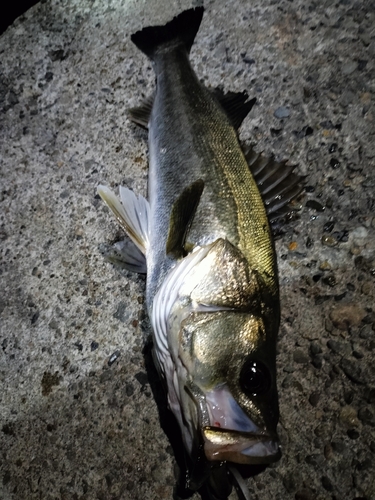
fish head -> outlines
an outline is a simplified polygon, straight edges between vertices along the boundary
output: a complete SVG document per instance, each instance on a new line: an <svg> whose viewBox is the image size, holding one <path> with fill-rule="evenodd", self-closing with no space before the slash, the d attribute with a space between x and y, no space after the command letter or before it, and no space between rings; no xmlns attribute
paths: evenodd
<svg viewBox="0 0 375 500"><path fill-rule="evenodd" d="M165 309L165 304L174 304L166 311L168 316L164 330L168 340L168 350L172 363L166 363L173 368L166 377L170 406L180 425L187 450L191 456L203 447L206 458L210 461L227 461L243 464L267 464L279 459L280 453L276 431L279 414L276 381L276 339L279 321L278 296L270 292L258 271L250 269L249 264L238 248L222 238L187 256L172 272L159 296L155 309ZM163 366L167 351L161 346L159 361Z"/></svg>
<svg viewBox="0 0 375 500"><path fill-rule="evenodd" d="M187 369L188 376L185 380L181 379L189 403L186 408L195 421L200 439L203 443L204 452L207 459L213 461L227 461L243 464L266 464L278 460L280 453L276 431L279 414L276 384L275 353L275 345L268 342L262 318L245 313L222 311L211 313L193 313L183 321L181 331L181 361Z"/></svg>

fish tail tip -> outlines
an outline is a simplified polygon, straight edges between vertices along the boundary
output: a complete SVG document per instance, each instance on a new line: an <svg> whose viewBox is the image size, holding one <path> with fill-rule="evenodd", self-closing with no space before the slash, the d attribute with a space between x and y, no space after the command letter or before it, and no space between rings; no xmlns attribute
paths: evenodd
<svg viewBox="0 0 375 500"><path fill-rule="evenodd" d="M201 22L204 10L204 6L200 6L183 11L169 22L163 26L152 26L146 27L130 36L134 44L149 57L152 59L158 47L167 43L173 40L179 39L185 46L188 52L189 52L193 43Z"/></svg>

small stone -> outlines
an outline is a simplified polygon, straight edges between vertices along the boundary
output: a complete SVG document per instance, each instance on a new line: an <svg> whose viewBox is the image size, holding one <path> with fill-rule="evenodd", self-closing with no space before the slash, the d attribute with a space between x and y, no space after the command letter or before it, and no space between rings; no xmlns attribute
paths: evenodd
<svg viewBox="0 0 375 500"><path fill-rule="evenodd" d="M294 351L293 356L293 360L297 363L302 364L306 364L309 362L309 358L307 354L302 350L300 349L298 349Z"/></svg>
<svg viewBox="0 0 375 500"><path fill-rule="evenodd" d="M349 238L349 231L345 229L341 231L336 231L331 235L339 242L348 242Z"/></svg>
<svg viewBox="0 0 375 500"><path fill-rule="evenodd" d="M355 429L349 429L347 432L348 437L353 440L354 440L358 439L360 435L358 431Z"/></svg>
<svg viewBox="0 0 375 500"><path fill-rule="evenodd" d="M331 268L331 266L328 261L324 261L319 265L319 269L322 271L330 270Z"/></svg>
<svg viewBox="0 0 375 500"><path fill-rule="evenodd" d="M297 487L297 483L296 478L294 474L290 474L284 476L282 481L285 488L288 492L293 492Z"/></svg>
<svg viewBox="0 0 375 500"><path fill-rule="evenodd" d="M367 324L369 325L365 325L360 331L359 336L361 339L366 339L364 340L371 338L373 335L373 333L371 325Z"/></svg>
<svg viewBox="0 0 375 500"><path fill-rule="evenodd" d="M366 424L372 426L370 427L375 427L375 418L373 412L367 407L361 407L358 413L358 417L361 422L366 425Z"/></svg>
<svg viewBox="0 0 375 500"><path fill-rule="evenodd" d="M368 236L368 231L365 227L361 226L360 226L352 230L350 234L355 244L360 246L365 244L364 243Z"/></svg>
<svg viewBox="0 0 375 500"><path fill-rule="evenodd" d="M334 456L333 450L331 445L330 444L326 444L324 448L324 455L326 459L327 460L331 460Z"/></svg>
<svg viewBox="0 0 375 500"><path fill-rule="evenodd" d="M334 488L332 483L328 476L322 476L321 480L322 484L323 487L328 491L333 491Z"/></svg>
<svg viewBox="0 0 375 500"><path fill-rule="evenodd" d="M320 369L322 367L323 363L323 356L320 354L316 354L312 359L312 363L315 368Z"/></svg>
<svg viewBox="0 0 375 500"><path fill-rule="evenodd" d="M314 454L312 454L305 457L305 462L309 465L311 465L315 467L316 468L322 465L324 460L322 455L318 453Z"/></svg>
<svg viewBox="0 0 375 500"><path fill-rule="evenodd" d="M333 331L334 327L332 321L328 318L326 318L325 323L325 330L330 333Z"/></svg>
<svg viewBox="0 0 375 500"><path fill-rule="evenodd" d="M309 398L309 403L312 405L310 406L316 407L318 404L320 398L320 394L317 392L312 392Z"/></svg>
<svg viewBox="0 0 375 500"><path fill-rule="evenodd" d="M99 343L95 341L92 341L90 347L91 351L96 351L94 350L98 349L99 345Z"/></svg>
<svg viewBox="0 0 375 500"><path fill-rule="evenodd" d="M314 429L314 433L317 437L325 439L329 438L329 437L331 433L331 426L327 423L321 423Z"/></svg>
<svg viewBox="0 0 375 500"><path fill-rule="evenodd" d="M283 106L281 106L275 110L274 115L276 118L281 119L286 118L290 116L290 110L287 108Z"/></svg>
<svg viewBox="0 0 375 500"><path fill-rule="evenodd" d="M375 259L371 258L367 258L360 255L360 256L356 257L354 261L355 267L360 270L364 272L368 272L373 276L374 271L375 267Z"/></svg>
<svg viewBox="0 0 375 500"><path fill-rule="evenodd" d="M334 158L331 158L330 162L330 166L334 169L336 169L340 167L340 163L338 159Z"/></svg>
<svg viewBox="0 0 375 500"><path fill-rule="evenodd" d="M348 61L342 65L341 70L344 75L348 75L352 73L357 69L358 65L359 64L355 61Z"/></svg>
<svg viewBox="0 0 375 500"><path fill-rule="evenodd" d="M126 383L125 390L127 396L129 397L133 395L135 390L133 384L129 383Z"/></svg>
<svg viewBox="0 0 375 500"><path fill-rule="evenodd" d="M352 350L350 345L346 343L330 339L327 343L327 345L334 353L342 355L350 355L350 354Z"/></svg>
<svg viewBox="0 0 375 500"><path fill-rule="evenodd" d="M332 236L328 234L323 234L321 241L324 246L333 247L337 245L338 243L336 239Z"/></svg>
<svg viewBox="0 0 375 500"><path fill-rule="evenodd" d="M373 290L373 286L372 283L368 282L366 283L364 283L361 288L361 292L365 295L369 295L372 291Z"/></svg>
<svg viewBox="0 0 375 500"><path fill-rule="evenodd" d="M325 209L325 208L321 203L316 200L308 200L306 203L306 207L309 208L311 208L319 212L323 212Z"/></svg>
<svg viewBox="0 0 375 500"><path fill-rule="evenodd" d="M54 319L53 319L49 322L48 326L52 329L57 330L59 326L59 323Z"/></svg>
<svg viewBox="0 0 375 500"><path fill-rule="evenodd" d="M117 360L120 357L121 353L119 350L117 350L109 357L108 362L108 366L112 366Z"/></svg>
<svg viewBox="0 0 375 500"><path fill-rule="evenodd" d="M314 355L322 353L322 349L319 343L317 342L311 342L309 349L312 356L313 355Z"/></svg>
<svg viewBox="0 0 375 500"><path fill-rule="evenodd" d="M351 390L345 390L344 393L344 400L347 405L349 405L353 402L354 398L354 392Z"/></svg>
<svg viewBox="0 0 375 500"><path fill-rule="evenodd" d="M353 342L352 349L352 355L357 359L362 359L364 356L363 352L362 352L360 347L358 344L354 343Z"/></svg>
<svg viewBox="0 0 375 500"><path fill-rule="evenodd" d="M323 278L323 283L331 287L334 287L337 283L337 281L335 275L331 274Z"/></svg>
<svg viewBox="0 0 375 500"><path fill-rule="evenodd" d="M295 493L295 500L314 500L315 496L312 492L312 491L306 488L300 490Z"/></svg>
<svg viewBox="0 0 375 500"><path fill-rule="evenodd" d="M148 378L147 373L141 371L136 374L135 375L136 380L141 384L142 388L143 389L148 383Z"/></svg>
<svg viewBox="0 0 375 500"><path fill-rule="evenodd" d="M351 304L343 304L332 309L329 316L334 326L340 330L345 331L352 327L359 326L362 320L366 315L365 310L358 304L353 303Z"/></svg>
<svg viewBox="0 0 375 500"><path fill-rule="evenodd" d="M341 411L339 417L342 424L349 428L358 427L359 425L359 421L357 415L357 411L351 406L344 406Z"/></svg>
<svg viewBox="0 0 375 500"><path fill-rule="evenodd" d="M282 385L283 388L290 389L295 389L300 392L302 393L303 392L303 388L300 382L296 380L292 374L288 374L284 379L281 385Z"/></svg>
<svg viewBox="0 0 375 500"><path fill-rule="evenodd" d="M332 446L332 450L336 453L342 454L345 452L346 448L346 446L344 442L342 441L332 441L331 446Z"/></svg>
<svg viewBox="0 0 375 500"><path fill-rule="evenodd" d="M368 403L374 407L375 407L375 387L371 388L372 387L367 387L365 391L365 398Z"/></svg>
<svg viewBox="0 0 375 500"><path fill-rule="evenodd" d="M342 358L340 362L340 367L348 378L353 382L358 384L362 384L366 383L365 377L363 376L361 368L358 361L353 361L346 358Z"/></svg>
<svg viewBox="0 0 375 500"><path fill-rule="evenodd" d="M335 225L335 221L328 221L328 222L324 224L323 231L326 233L331 233Z"/></svg>

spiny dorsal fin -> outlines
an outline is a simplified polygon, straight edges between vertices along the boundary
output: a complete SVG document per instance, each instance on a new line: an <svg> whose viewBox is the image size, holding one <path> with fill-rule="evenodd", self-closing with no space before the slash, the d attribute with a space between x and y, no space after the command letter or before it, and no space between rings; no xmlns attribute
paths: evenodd
<svg viewBox="0 0 375 500"><path fill-rule="evenodd" d="M225 93L221 88L215 88L212 92L226 113L231 122L233 126L236 130L240 127L243 121L253 107L256 101L256 98L254 98L249 101L247 101L249 97L246 91L240 92L241 93L233 92L229 92Z"/></svg>
<svg viewBox="0 0 375 500"><path fill-rule="evenodd" d="M295 165L287 165L287 161L278 162L272 156L268 157L260 153L256 153L252 146L244 148L244 154L254 178L257 184L264 203L271 227L274 235L280 234L282 225L291 220L298 207L294 207L289 204L304 190L304 185L305 177L294 173Z"/></svg>
<svg viewBox="0 0 375 500"><path fill-rule="evenodd" d="M187 234L192 222L204 188L204 181L199 179L184 189L184 190L174 203L171 212L169 230L166 247L166 252L168 255L172 255L176 258L182 257L185 253L184 245Z"/></svg>
<svg viewBox="0 0 375 500"><path fill-rule="evenodd" d="M131 121L137 125L141 126L143 128L148 129L148 124L150 117L153 105L154 99L154 95L152 95L142 100L140 106L128 109L127 112Z"/></svg>

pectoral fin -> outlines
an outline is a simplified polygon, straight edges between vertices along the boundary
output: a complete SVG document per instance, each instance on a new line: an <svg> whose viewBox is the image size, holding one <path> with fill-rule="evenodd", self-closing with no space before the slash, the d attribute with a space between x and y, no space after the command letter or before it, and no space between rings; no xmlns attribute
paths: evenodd
<svg viewBox="0 0 375 500"><path fill-rule="evenodd" d="M186 237L192 222L202 194L204 187L204 183L202 179L199 179L187 187L176 200L171 210L169 230L166 247L166 253L175 257L178 258L186 254L186 250L184 247Z"/></svg>
<svg viewBox="0 0 375 500"><path fill-rule="evenodd" d="M137 197L130 189L120 186L120 194L121 202L111 190L107 186L99 185L98 192L101 197L114 214L119 223L126 233L141 252L145 255L149 240L149 204L147 200L141 196Z"/></svg>

